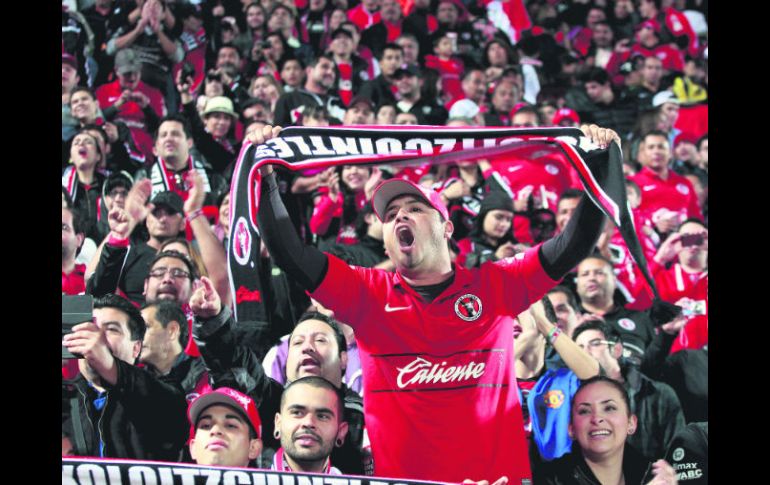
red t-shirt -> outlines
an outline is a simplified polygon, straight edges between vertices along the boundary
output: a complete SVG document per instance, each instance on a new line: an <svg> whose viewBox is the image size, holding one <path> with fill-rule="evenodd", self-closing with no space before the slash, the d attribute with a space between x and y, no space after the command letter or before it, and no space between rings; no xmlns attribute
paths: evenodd
<svg viewBox="0 0 770 485"><path fill-rule="evenodd" d="M630 178L639 185L642 193L642 198L639 210L643 216L655 221L657 212L663 208L678 213L684 218L695 218L704 219L694 190L690 181L681 175L669 170L667 180L663 180L654 172L645 166L640 172Z"/></svg>
<svg viewBox="0 0 770 485"><path fill-rule="evenodd" d="M461 77L465 70L464 63L458 58L451 58L448 60L443 60L436 56L430 54L425 56L425 67L437 70L440 74L442 85L442 94L450 99L460 99L466 96L462 88Z"/></svg>
<svg viewBox="0 0 770 485"><path fill-rule="evenodd" d="M347 13L348 19L358 27L360 32L362 32L371 26L381 21L381 15L379 11L371 13L364 9L363 4L359 4L359 5L348 10Z"/></svg>
<svg viewBox="0 0 770 485"><path fill-rule="evenodd" d="M513 485L532 478L513 363L513 318L557 284L542 269L536 247L522 254L471 270L455 265L455 280L433 302L428 303L396 273L368 268L352 267L330 255L327 276L311 296L333 310L337 318L355 328L365 382L364 401L367 429L371 440L375 473L379 476L458 482L466 478L494 480L505 474Z"/></svg>
<svg viewBox="0 0 770 485"><path fill-rule="evenodd" d="M76 264L72 272L68 274L62 273L62 292L68 295L77 295L84 294L85 288L84 276L86 269L86 264Z"/></svg>
<svg viewBox="0 0 770 485"><path fill-rule="evenodd" d="M137 102L129 101L121 107L115 119L126 124L129 128L139 149L148 157L152 157L153 142L152 134L148 131L143 111ZM96 91L96 97L102 109L114 105L122 93L118 79L113 82L102 85ZM150 100L150 105L159 118L166 115L166 109L162 95L160 91L140 81L135 91L145 94Z"/></svg>
<svg viewBox="0 0 770 485"><path fill-rule="evenodd" d="M517 193L528 186L533 186L532 196L538 199L542 197L541 187L551 193L546 195L549 209L556 212L559 196L568 188L582 189L582 184L576 171L562 155L536 147L526 148L526 152L516 159L496 159L490 160L492 167L512 190L514 200ZM484 173L485 179L492 174L491 170Z"/></svg>
<svg viewBox="0 0 770 485"><path fill-rule="evenodd" d="M686 272L678 262L667 269L653 262L650 266L658 289L662 299L672 303L683 305L682 300L687 299L694 300L700 309L704 311L704 314L697 314L690 316L687 323L673 344L670 352L674 353L683 349L699 349L708 343L708 271L693 273Z"/></svg>

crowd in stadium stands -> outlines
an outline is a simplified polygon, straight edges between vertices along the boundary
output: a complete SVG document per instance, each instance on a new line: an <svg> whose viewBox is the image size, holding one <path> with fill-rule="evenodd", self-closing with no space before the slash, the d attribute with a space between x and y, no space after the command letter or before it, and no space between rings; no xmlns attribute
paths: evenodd
<svg viewBox="0 0 770 485"><path fill-rule="evenodd" d="M708 1L696 0L62 0L62 295L93 295L94 321L77 324L62 345L82 358L62 360L62 456L177 461L210 465L461 482L465 479L505 483L498 472L508 470L511 483L708 483ZM638 239L662 299L682 309L668 322L652 311L653 294L617 227L592 207L579 176L564 156L534 163L538 155L411 167L348 165L308 171L265 170L259 222L264 237L259 260L264 320L238 321L232 309L240 301L227 271L231 179L243 143L266 141L288 126L429 125L433 127L579 127L598 144L620 142L628 201ZM383 323L363 324L369 307L354 285L377 285L413 299L386 303L385 312L404 310L411 329L435 340L435 358L470 376L480 369L446 355L445 339L475 339L452 322L440 338L430 326L440 312L433 300L467 274L506 278L515 265L535 297L514 295L503 306L484 303L486 312L517 308L513 315L491 315L506 328L510 361L511 388L483 405L517 410L469 437L452 433L452 392L374 393L366 387L379 385L381 365L371 360L403 335ZM446 267L450 281L422 279L403 262L423 247L422 227L448 239L431 269ZM453 439L459 443L453 455L411 452ZM382 409L428 393L420 416L406 403L402 413ZM393 221L422 203L411 229L393 231ZM579 240L590 245L566 258L556 242ZM291 238L278 244L286 229L272 213L288 213ZM346 302L330 295L331 284L344 280ZM400 380L421 359L397 361ZM315 251L306 260L294 253L292 240ZM436 363L429 378L450 375ZM497 466L510 455L517 465Z"/></svg>

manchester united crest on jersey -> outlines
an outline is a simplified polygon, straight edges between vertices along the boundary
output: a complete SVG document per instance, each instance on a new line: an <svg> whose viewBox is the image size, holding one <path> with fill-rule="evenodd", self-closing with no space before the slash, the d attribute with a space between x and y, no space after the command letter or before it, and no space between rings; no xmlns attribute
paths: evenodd
<svg viewBox="0 0 770 485"><path fill-rule="evenodd" d="M455 302L454 308L457 315L462 319L466 321L475 321L481 316L482 310L482 302L478 297L472 294L465 294L458 298Z"/></svg>

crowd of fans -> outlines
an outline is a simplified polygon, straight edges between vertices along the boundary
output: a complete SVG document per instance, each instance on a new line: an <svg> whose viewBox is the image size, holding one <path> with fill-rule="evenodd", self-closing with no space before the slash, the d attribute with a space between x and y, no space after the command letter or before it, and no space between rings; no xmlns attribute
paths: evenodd
<svg viewBox="0 0 770 485"><path fill-rule="evenodd" d="M94 322L80 323L64 340L65 347L85 358L62 360L62 455L124 458L349 474L379 474L367 428L364 395L367 383L354 330L304 291L309 289L277 263L263 242L260 259L265 321L235 321L231 308L239 301L227 273L230 183L241 145L270 126L426 125L456 127L576 127L591 123L618 133L635 229L661 297L683 309L672 321L658 321L650 310L654 297L618 230L607 220L594 248L545 298L511 321L515 369L534 483L638 483L646 476L658 483L707 479L707 460L687 461L701 452L708 428L708 2L702 0L66 0L62 2L62 295L94 295ZM383 245L383 217L374 203L377 186L394 177L428 189L424 198L454 225L449 244L453 264L475 269L514 257L564 232L584 195L579 177L562 156L531 151L531 157L415 167L345 165L324 170L275 171L280 197L302 242L355 266L393 271L399 268Z"/></svg>

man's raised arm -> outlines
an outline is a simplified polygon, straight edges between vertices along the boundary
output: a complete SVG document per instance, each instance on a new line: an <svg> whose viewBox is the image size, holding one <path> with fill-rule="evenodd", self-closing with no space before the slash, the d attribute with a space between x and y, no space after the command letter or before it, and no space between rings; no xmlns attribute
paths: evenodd
<svg viewBox="0 0 770 485"><path fill-rule="evenodd" d="M540 248L540 259L546 273L554 280L560 280L583 259L590 255L604 227L605 217L599 208L584 193L570 220L561 233L545 242ZM581 129L591 140L602 148L608 147L611 142L615 141L620 145L620 139L615 131L592 125L584 125Z"/></svg>
<svg viewBox="0 0 770 485"><path fill-rule="evenodd" d="M288 213L281 199L275 175L271 166L265 166L260 169L262 176L262 182L258 216L258 223L262 237L271 255L279 267L308 291L313 292L322 281L327 271L328 261L326 256L314 247L305 245L300 239L291 221ZM249 134L249 139L253 144L258 145L278 136L282 128L267 126L263 127L262 132L256 131Z"/></svg>

